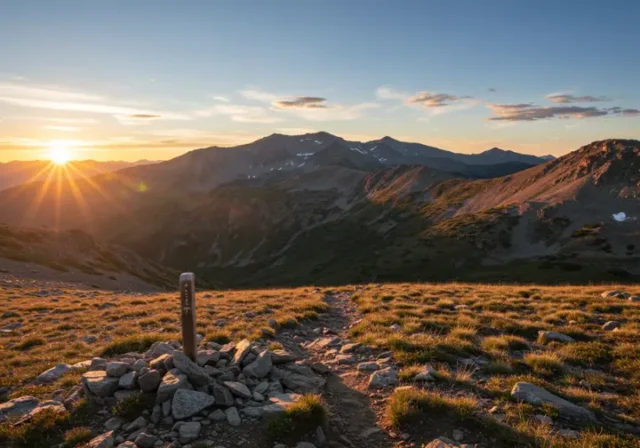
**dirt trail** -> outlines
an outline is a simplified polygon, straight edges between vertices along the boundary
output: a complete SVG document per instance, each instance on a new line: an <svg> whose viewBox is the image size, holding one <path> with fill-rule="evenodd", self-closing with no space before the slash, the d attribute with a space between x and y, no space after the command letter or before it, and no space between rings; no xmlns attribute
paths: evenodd
<svg viewBox="0 0 640 448"><path fill-rule="evenodd" d="M341 348L350 343L348 331L361 316L351 301L351 293L328 294L325 299L329 306L328 312L323 313L317 321L305 327L292 338L287 337L280 341L288 349L302 356L317 369L327 368L331 371L326 377L327 383L322 395L330 411L327 437L330 442L329 446L344 446L354 448L384 448L398 446L394 441L392 434L388 434L380 422L382 417L385 398L382 393L369 391L366 386L370 372L366 374L358 374L357 367L360 362L376 360L376 353L372 350L363 347L347 354L340 354ZM334 343L318 349L311 344L318 339L327 340L333 338Z"/></svg>

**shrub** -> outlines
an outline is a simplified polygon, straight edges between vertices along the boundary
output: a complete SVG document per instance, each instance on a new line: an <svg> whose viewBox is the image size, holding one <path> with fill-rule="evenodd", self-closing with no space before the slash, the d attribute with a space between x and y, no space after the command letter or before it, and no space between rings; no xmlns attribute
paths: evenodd
<svg viewBox="0 0 640 448"><path fill-rule="evenodd" d="M86 442L87 442L93 438L92 431L90 427L77 427L72 429L65 432L64 437L64 443L62 444L62 448L74 448Z"/></svg>

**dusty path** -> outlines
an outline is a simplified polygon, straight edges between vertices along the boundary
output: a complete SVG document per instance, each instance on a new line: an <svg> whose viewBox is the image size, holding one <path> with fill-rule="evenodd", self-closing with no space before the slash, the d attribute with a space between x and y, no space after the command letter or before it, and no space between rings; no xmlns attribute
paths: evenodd
<svg viewBox="0 0 640 448"><path fill-rule="evenodd" d="M367 389L368 374L358 374L357 365L362 362L375 360L377 353L365 347L356 347L354 351L344 347L351 343L348 336L349 329L357 322L360 316L355 306L351 302L351 293L328 294L325 299L329 306L328 312L323 313L317 321L307 325L293 335L278 340L288 349L302 356L319 372L327 368L327 383L322 395L330 411L327 436L330 446L338 447L342 446L356 448L383 448L399 446L400 439L394 443L393 434L388 434L380 423L386 398L379 392L372 392Z"/></svg>

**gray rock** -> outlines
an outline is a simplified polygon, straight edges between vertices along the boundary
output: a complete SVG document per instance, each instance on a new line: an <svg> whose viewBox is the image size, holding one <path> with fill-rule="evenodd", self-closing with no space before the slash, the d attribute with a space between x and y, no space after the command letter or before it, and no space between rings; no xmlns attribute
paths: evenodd
<svg viewBox="0 0 640 448"><path fill-rule="evenodd" d="M271 360L274 365L279 365L297 361L301 358L285 350L276 350L271 352Z"/></svg>
<svg viewBox="0 0 640 448"><path fill-rule="evenodd" d="M302 441L304 442L298 442L295 447L296 448L317 448L312 443L306 442Z"/></svg>
<svg viewBox="0 0 640 448"><path fill-rule="evenodd" d="M269 416L277 415L283 413L291 406L300 399L301 395L292 393L287 394L278 394L270 398L271 403L262 407L262 411L264 415Z"/></svg>
<svg viewBox="0 0 640 448"><path fill-rule="evenodd" d="M211 386L212 393L214 397L215 401L218 406L228 407L233 406L234 402L233 396L231 392L228 388L215 384Z"/></svg>
<svg viewBox="0 0 640 448"><path fill-rule="evenodd" d="M133 442L126 441L121 443L115 448L136 448L136 444ZM116 438L116 443L118 443L118 441Z"/></svg>
<svg viewBox="0 0 640 448"><path fill-rule="evenodd" d="M375 362L365 362L358 364L357 369L357 370L362 372L371 371L376 371L380 369L379 365Z"/></svg>
<svg viewBox="0 0 640 448"><path fill-rule="evenodd" d="M607 331L612 331L620 327L620 322L618 321L608 321L602 326L602 330Z"/></svg>
<svg viewBox="0 0 640 448"><path fill-rule="evenodd" d="M209 414L208 419L213 421L216 422L226 421L227 418L225 413L222 410L218 409L213 412Z"/></svg>
<svg viewBox="0 0 640 448"><path fill-rule="evenodd" d="M127 389L131 390L136 388L137 382L138 373L136 371L132 371L127 373L119 378L119 387L123 389Z"/></svg>
<svg viewBox="0 0 640 448"><path fill-rule="evenodd" d="M29 413L40 405L40 400L32 396L23 396L18 398L8 401L4 403L0 403L0 415L3 415L7 417L20 417Z"/></svg>
<svg viewBox="0 0 640 448"><path fill-rule="evenodd" d="M220 358L219 352L214 350L206 350L202 351L198 351L196 358L196 362L198 365L203 367L208 364L214 364L218 362Z"/></svg>
<svg viewBox="0 0 640 448"><path fill-rule="evenodd" d="M283 377L282 383L288 388L297 393L319 393L321 389L325 386L326 382L324 379L312 374L312 376L307 376L300 374L294 374L296 373Z"/></svg>
<svg viewBox="0 0 640 448"><path fill-rule="evenodd" d="M161 376L159 371L153 369L148 371L144 374L138 377L137 381L139 386L142 391L147 392L153 392L158 388L161 383Z"/></svg>
<svg viewBox="0 0 640 448"><path fill-rule="evenodd" d="M621 292L617 290L613 290L611 291L603 292L601 295L602 298L623 298L625 297L624 293Z"/></svg>
<svg viewBox="0 0 640 448"><path fill-rule="evenodd" d="M124 420L121 418L116 416L109 419L104 423L104 427L105 429L114 431L120 429L124 423Z"/></svg>
<svg viewBox="0 0 640 448"><path fill-rule="evenodd" d="M133 370L139 373L140 373L141 370L146 367L149 367L148 363L142 359L137 359L132 365Z"/></svg>
<svg viewBox="0 0 640 448"><path fill-rule="evenodd" d="M430 365L426 365L421 371L416 374L413 378L414 381L427 382L435 381L435 380L434 376L438 374L437 373Z"/></svg>
<svg viewBox="0 0 640 448"><path fill-rule="evenodd" d="M350 343L342 346L340 350L340 353L352 353L356 351L361 347L361 343Z"/></svg>
<svg viewBox="0 0 640 448"><path fill-rule="evenodd" d="M186 422L180 426L178 430L180 443L185 444L189 442L193 441L197 439L200 433L202 424L199 422Z"/></svg>
<svg viewBox="0 0 640 448"><path fill-rule="evenodd" d="M236 351L234 356L232 360L232 364L239 365L249 353L251 350L251 343L248 339L244 339L235 346Z"/></svg>
<svg viewBox="0 0 640 448"><path fill-rule="evenodd" d="M140 416L128 425L125 427L125 431L129 432L144 428L147 426L147 422L145 418L141 416Z"/></svg>
<svg viewBox="0 0 640 448"><path fill-rule="evenodd" d="M64 363L60 363L53 367L42 373L36 378L35 382L41 384L54 382L63 376L67 372L72 369L70 365Z"/></svg>
<svg viewBox="0 0 640 448"><path fill-rule="evenodd" d="M108 375L112 377L119 378L125 374L128 370L128 364L121 362L111 362L107 364L106 371Z"/></svg>
<svg viewBox="0 0 640 448"><path fill-rule="evenodd" d="M247 386L239 382L224 381L224 385L232 392L232 394L242 398L251 398L251 393Z"/></svg>
<svg viewBox="0 0 640 448"><path fill-rule="evenodd" d="M178 389L173 397L172 404L172 415L174 419L179 420L185 419L195 415L206 408L213 405L215 402L214 397L205 393L201 392L184 389Z"/></svg>
<svg viewBox="0 0 640 448"><path fill-rule="evenodd" d="M170 353L165 353L150 361L149 366L153 369L166 371L171 369L169 368L173 363L173 355Z"/></svg>
<svg viewBox="0 0 640 448"><path fill-rule="evenodd" d="M511 396L516 399L521 400L534 405L539 405L548 404L552 405L558 409L561 416L585 422L596 423L597 421L594 414L590 411L561 398L533 384L525 382L517 382L514 386L511 392Z"/></svg>
<svg viewBox="0 0 640 448"><path fill-rule="evenodd" d="M171 400L166 400L168 401L164 401L161 405L163 417L167 417L171 415Z"/></svg>
<svg viewBox="0 0 640 448"><path fill-rule="evenodd" d="M153 448L158 440L155 436L147 434L143 432L137 436L134 443L139 448Z"/></svg>
<svg viewBox="0 0 640 448"><path fill-rule="evenodd" d="M165 343L159 342L155 342L146 353L146 359L150 358L154 359L163 354L171 354L176 349L172 345Z"/></svg>
<svg viewBox="0 0 640 448"><path fill-rule="evenodd" d="M81 338L81 341L87 344L92 344L96 342L97 341L97 337L94 335L88 335Z"/></svg>
<svg viewBox="0 0 640 448"><path fill-rule="evenodd" d="M539 331L539 341L544 344L550 341L554 341L570 343L575 341L573 338L565 334L553 331Z"/></svg>
<svg viewBox="0 0 640 448"><path fill-rule="evenodd" d="M87 443L86 448L113 448L115 444L114 436L113 435L113 431L108 431L110 432L105 433L94 438Z"/></svg>
<svg viewBox="0 0 640 448"><path fill-rule="evenodd" d="M150 418L152 423L157 425L161 420L163 417L162 407L159 405L155 405L152 410L151 416Z"/></svg>
<svg viewBox="0 0 640 448"><path fill-rule="evenodd" d="M158 389L156 400L157 403L162 403L172 398L178 389L189 389L191 388L186 376L182 374L174 374L170 372L163 377Z"/></svg>
<svg viewBox="0 0 640 448"><path fill-rule="evenodd" d="M261 379L268 375L271 371L273 366L271 358L269 351L265 350L258 355L255 361L248 365L243 369L243 374L248 377Z"/></svg>
<svg viewBox="0 0 640 448"><path fill-rule="evenodd" d="M374 389L375 388L382 388L396 386L398 383L398 378L397 371L390 367L377 371L372 374L369 379L368 388Z"/></svg>
<svg viewBox="0 0 640 448"><path fill-rule="evenodd" d="M173 362L176 368L185 374L191 383L196 386L204 386L209 384L210 378L206 370L194 362L182 352L176 351L173 354Z"/></svg>
<svg viewBox="0 0 640 448"><path fill-rule="evenodd" d="M239 415L238 411L236 407L230 407L224 411L227 418L228 423L232 426L239 426L241 423L241 419Z"/></svg>
<svg viewBox="0 0 640 448"><path fill-rule="evenodd" d="M118 389L119 378L108 376L106 371L90 371L82 374L82 381L84 386L93 394L99 397L105 397L113 395Z"/></svg>

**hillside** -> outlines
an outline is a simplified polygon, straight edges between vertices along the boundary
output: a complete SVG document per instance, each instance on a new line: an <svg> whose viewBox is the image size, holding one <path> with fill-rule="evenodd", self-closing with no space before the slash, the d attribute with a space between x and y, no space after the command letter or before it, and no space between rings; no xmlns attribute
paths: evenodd
<svg viewBox="0 0 640 448"><path fill-rule="evenodd" d="M611 140L595 142L558 159L501 177L477 180L418 164L385 165L385 159L400 151L389 143L384 154L354 146L328 134L296 139L275 134L245 147L194 151L170 161L62 183L58 189L34 182L0 193L0 220L20 225L43 225L84 229L96 237L128 247L143 256L178 270L191 270L219 286L252 285L327 284L370 281L376 279L392 281L441 279L564 282L634 280L640 275L639 260L640 235L635 224L640 212L638 201L638 158L640 143L632 140ZM485 170L498 165L477 165ZM614 220L623 211L625 220Z"/></svg>

